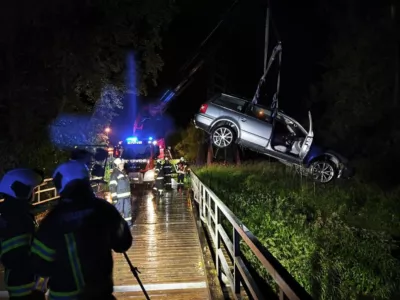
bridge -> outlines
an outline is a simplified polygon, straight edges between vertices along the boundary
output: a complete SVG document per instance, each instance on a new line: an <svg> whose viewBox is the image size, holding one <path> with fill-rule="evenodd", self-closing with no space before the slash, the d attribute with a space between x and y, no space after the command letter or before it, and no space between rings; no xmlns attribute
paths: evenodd
<svg viewBox="0 0 400 300"><path fill-rule="evenodd" d="M191 188L181 195L174 190L161 199L155 199L150 190L133 190L132 199L134 225L131 230L135 241L127 254L132 262L140 271L140 278L151 299L164 299L177 300L190 299L194 300L217 299L283 299L298 300L311 298L304 290L246 227L204 183L192 172L191 177ZM145 299L145 298L123 255L114 253L114 294L117 299ZM34 203L37 221L41 220L49 209L57 203L58 195L50 179L46 179L44 183L36 188ZM257 259L274 282L274 286L270 286L258 276L243 254L244 247ZM0 277L0 299L9 299L4 287L3 279L4 273L2 269Z"/></svg>

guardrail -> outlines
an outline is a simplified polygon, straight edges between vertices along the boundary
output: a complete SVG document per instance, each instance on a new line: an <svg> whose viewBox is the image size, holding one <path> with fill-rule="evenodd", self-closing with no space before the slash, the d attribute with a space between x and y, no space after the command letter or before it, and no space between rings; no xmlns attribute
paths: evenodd
<svg viewBox="0 0 400 300"><path fill-rule="evenodd" d="M211 236L210 238L215 248L215 262L218 276L221 281L222 270L230 283L230 289L238 300L240 297L240 291L241 285L245 286L253 299L265 299L254 279L250 273L243 260L240 245L242 240L249 248L275 282L279 289L279 299L300 300L312 300L311 296L305 291L251 232L214 193L211 189L206 186L192 171L191 173L191 183L195 201L199 203L199 215L202 222L206 225ZM222 216L230 223L233 228L233 241L231 241L222 224ZM229 267L228 262L222 251L221 242L223 242L227 250L233 265L233 273Z"/></svg>
<svg viewBox="0 0 400 300"><path fill-rule="evenodd" d="M41 204L58 199L59 197L53 183L52 178L46 178L43 182L43 183L36 187L34 191L34 198L32 204L36 206L37 205ZM0 203L4 201L4 199L0 199Z"/></svg>
<svg viewBox="0 0 400 300"><path fill-rule="evenodd" d="M56 200L60 197L59 196L53 182L52 178L46 178L43 182L43 183L36 187L34 191L34 198L32 204L32 205L36 206L44 203ZM99 183L93 183L92 186L93 188L97 187L97 189L94 189L95 193L99 193L102 191L98 188L100 187ZM4 199L0 199L0 203L4 201Z"/></svg>

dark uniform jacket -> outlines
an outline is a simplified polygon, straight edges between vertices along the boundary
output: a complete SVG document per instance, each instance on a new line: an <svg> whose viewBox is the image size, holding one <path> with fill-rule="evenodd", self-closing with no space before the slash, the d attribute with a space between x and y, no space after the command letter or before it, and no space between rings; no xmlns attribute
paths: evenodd
<svg viewBox="0 0 400 300"><path fill-rule="evenodd" d="M31 294L35 284L35 276L33 271L30 267L30 249L31 243L35 229L35 222L34 218L29 212L29 206L26 202L26 208L20 207L20 210L4 211L2 210L0 217L0 229L1 251L1 262L5 269L4 276L5 285L11 297L27 296ZM16 199L4 200L7 201L19 201Z"/></svg>
<svg viewBox="0 0 400 300"><path fill-rule="evenodd" d="M33 241L32 248L32 265L35 272L41 276L49 278L50 299L79 299L104 299L113 293L113 282L112 275L113 265L112 250L121 253L127 251L132 243L132 237L127 223L120 215L114 206L102 199L94 197L72 201L65 199L61 199L59 204L43 219Z"/></svg>
<svg viewBox="0 0 400 300"><path fill-rule="evenodd" d="M118 170L120 169L115 168L112 173L110 178L109 187L111 194L111 196L114 202L118 200L119 199L123 199L130 198L131 194L131 192L130 181L128 176L125 172Z"/></svg>

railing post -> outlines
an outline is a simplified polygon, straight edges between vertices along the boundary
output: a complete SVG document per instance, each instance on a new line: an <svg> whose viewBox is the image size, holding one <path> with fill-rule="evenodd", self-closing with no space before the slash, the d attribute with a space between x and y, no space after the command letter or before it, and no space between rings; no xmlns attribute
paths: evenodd
<svg viewBox="0 0 400 300"><path fill-rule="evenodd" d="M236 258L240 257L240 236L238 232L237 232L235 228L233 228L233 246L234 262L233 260L234 266L234 272L233 276L234 278L233 282L234 286L234 291L235 295L240 295L240 291L241 275L237 266L236 262Z"/></svg>
<svg viewBox="0 0 400 300"><path fill-rule="evenodd" d="M206 216L206 191L204 187L204 185L202 185L202 205L203 209L202 212L203 212L202 216L205 220Z"/></svg>
<svg viewBox="0 0 400 300"><path fill-rule="evenodd" d="M210 195L207 191L207 197L208 195L207 199L208 205L208 213L207 218L208 216L208 223L211 230L211 211L212 213L211 199Z"/></svg>
<svg viewBox="0 0 400 300"><path fill-rule="evenodd" d="M215 206L214 205L215 215L215 242L216 248L215 253L216 269L218 278L221 279L221 271L219 255L219 250L221 247L221 239L219 231L220 219L219 206L218 208L217 202L214 202Z"/></svg>
<svg viewBox="0 0 400 300"><path fill-rule="evenodd" d="M37 189L37 194L38 198L37 196L37 202L40 203L41 201L41 191L40 193L41 189L41 186L39 185Z"/></svg>

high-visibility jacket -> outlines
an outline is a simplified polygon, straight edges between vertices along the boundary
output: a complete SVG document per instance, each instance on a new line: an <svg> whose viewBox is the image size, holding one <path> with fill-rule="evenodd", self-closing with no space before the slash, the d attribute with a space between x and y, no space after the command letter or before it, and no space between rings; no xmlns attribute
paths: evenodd
<svg viewBox="0 0 400 300"><path fill-rule="evenodd" d="M156 164L155 171L158 172L162 169L163 164L161 162L157 162Z"/></svg>
<svg viewBox="0 0 400 300"><path fill-rule="evenodd" d="M112 198L114 202L119 199L121 199L130 198L131 194L130 181L128 175L124 172L116 168L115 168L112 173L110 178L109 187L111 195Z"/></svg>
<svg viewBox="0 0 400 300"><path fill-rule="evenodd" d="M132 236L128 225L113 205L104 200L93 197L84 201L61 199L59 204L43 219L32 243L32 265L35 272L43 277L49 277L49 300L64 299L72 300L79 299L101 299L112 294L113 290L112 270L113 266L112 250L121 253L127 251L132 243Z"/></svg>
<svg viewBox="0 0 400 300"><path fill-rule="evenodd" d="M1 262L5 268L4 279L6 289L9 293L10 297L16 297L27 296L31 294L35 286L36 278L32 269L30 266L30 249L31 243L35 229L35 221L33 216L22 208L21 211L6 212L2 211L0 217L0 230L1 252Z"/></svg>

